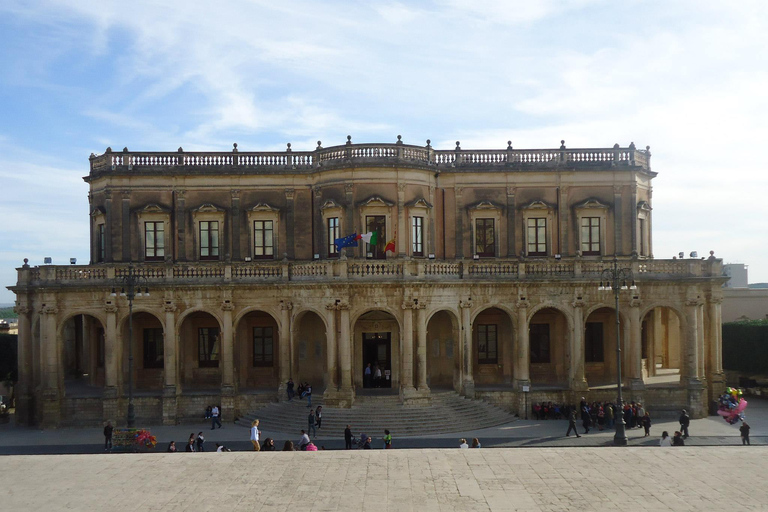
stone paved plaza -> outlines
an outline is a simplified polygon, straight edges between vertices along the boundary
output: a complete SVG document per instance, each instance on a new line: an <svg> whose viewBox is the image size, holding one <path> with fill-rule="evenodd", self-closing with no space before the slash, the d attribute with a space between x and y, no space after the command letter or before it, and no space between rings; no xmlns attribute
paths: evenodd
<svg viewBox="0 0 768 512"><path fill-rule="evenodd" d="M479 449L389 450L251 453L157 454L25 456L3 456L1 509L33 511L71 510L162 511L244 510L307 511L500 511L504 510L553 511L650 510L654 511L747 510L768 510L768 488L764 483L768 470L768 447L745 447Z"/></svg>

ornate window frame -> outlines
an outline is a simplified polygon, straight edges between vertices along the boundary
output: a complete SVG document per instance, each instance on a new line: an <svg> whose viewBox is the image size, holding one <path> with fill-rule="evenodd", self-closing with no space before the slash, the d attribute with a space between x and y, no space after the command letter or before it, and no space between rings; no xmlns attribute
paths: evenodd
<svg viewBox="0 0 768 512"><path fill-rule="evenodd" d="M553 228L555 224L555 219L556 207L542 200L536 200L524 205L520 209L521 213L523 242L523 253L528 257L528 220L534 218L546 218L546 254L542 255L535 255L530 257L547 257L553 254Z"/></svg>
<svg viewBox="0 0 768 512"><path fill-rule="evenodd" d="M331 248L335 247L334 240L329 240L328 229L328 221L332 218L338 218L339 232L340 237L344 237L344 216L345 208L332 199L328 199L320 208L323 226L322 233L322 241L321 243L326 247L325 254L327 258L338 258L342 252L338 251L332 254L331 253Z"/></svg>
<svg viewBox="0 0 768 512"><path fill-rule="evenodd" d="M419 198L405 204L407 211L408 232L407 237L408 249L407 254L413 257L425 257L432 252L428 237L430 222L430 215L433 205L423 198ZM422 217L421 236L422 249L421 254L415 255L413 249L414 240L413 233L413 217Z"/></svg>
<svg viewBox="0 0 768 512"><path fill-rule="evenodd" d="M499 257L500 248L504 245L504 240L501 239L503 232L501 228L501 221L503 217L503 207L500 205L491 201L484 200L467 207L470 220L471 232L471 248L473 257L477 255L476 222L479 219L490 219L494 220L494 254L492 257Z"/></svg>
<svg viewBox="0 0 768 512"><path fill-rule="evenodd" d="M170 209L161 206L154 203L147 205L140 209L137 213L140 234L139 239L140 261L168 261L172 260L173 250L171 227L170 222ZM163 222L163 256L162 260L146 260L146 231L145 226L147 222Z"/></svg>
<svg viewBox="0 0 768 512"><path fill-rule="evenodd" d="M610 209L609 205L595 198L590 198L573 206L575 212L577 240L576 254L588 258L603 257L607 252L606 244L608 237L607 231L608 225L608 213ZM599 254L592 254L586 255L582 253L582 246L583 242L582 233L582 219L587 217L595 217L600 219L599 239Z"/></svg>
<svg viewBox="0 0 768 512"><path fill-rule="evenodd" d="M249 239L250 243L249 254L251 258L261 260L278 259L280 235L280 227L279 220L280 212L279 208L274 207L266 203L259 203L247 210L247 214L249 225ZM272 257L258 256L255 255L255 242L254 221L273 221L273 252Z"/></svg>
<svg viewBox="0 0 768 512"><path fill-rule="evenodd" d="M223 251L222 242L224 238L223 235L226 231L225 222L226 213L224 209L210 203L205 203L197 208L192 210L194 229L193 237L194 243L195 259L199 261L219 261L223 259ZM218 256L203 259L201 255L200 224L201 221L213 221L218 222L219 228L219 235Z"/></svg>
<svg viewBox="0 0 768 512"><path fill-rule="evenodd" d="M106 218L105 210L101 207L96 207L91 212L91 220L93 237L92 240L93 247L92 252L92 261L95 263L101 263L106 262L106 249L107 245ZM103 243L103 254L102 251L102 241ZM101 231L103 228L103 238Z"/></svg>
<svg viewBox="0 0 768 512"><path fill-rule="evenodd" d="M377 195L374 195L363 201L357 203L359 222L361 232L365 232L367 228L366 217L371 216L385 216L386 236L387 239L391 238L394 234L392 215L392 207L396 204ZM363 256L368 259L366 243L362 243L360 250ZM380 242L385 245L389 240L384 240ZM387 259L396 255L391 256L386 254ZM398 251L401 249L395 245Z"/></svg>

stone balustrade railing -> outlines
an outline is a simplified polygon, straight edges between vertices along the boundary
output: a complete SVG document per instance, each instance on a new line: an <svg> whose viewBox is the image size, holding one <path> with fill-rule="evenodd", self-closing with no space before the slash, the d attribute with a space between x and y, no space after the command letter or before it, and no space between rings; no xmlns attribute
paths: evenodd
<svg viewBox="0 0 768 512"><path fill-rule="evenodd" d="M566 148L564 142L558 149L513 149L511 144L504 150L463 150L458 143L454 150L435 150L430 146L416 146L403 144L399 139L397 143L363 144L352 144L349 139L346 145L324 148L320 145L313 151L292 151L289 144L285 152L241 152L235 147L232 152L184 152L181 147L177 152L131 152L126 148L121 152L113 152L109 147L103 155L90 155L91 171L128 170L160 171L178 167L208 167L220 170L229 168L290 170L313 169L320 167L355 164L389 164L396 163L437 167L482 168L488 169L527 166L550 167L574 167L595 165L634 166L650 169L650 152L648 147L644 150L637 150L633 143L623 149L617 144L612 148L588 148L580 149Z"/></svg>
<svg viewBox="0 0 768 512"><path fill-rule="evenodd" d="M134 273L148 282L169 283L218 283L225 282L312 281L321 282L371 280L391 281L470 280L599 280L602 271L613 266L611 261L587 261L579 259L545 260L492 259L486 260L448 260L398 259L386 260L345 259L341 260L214 263L142 263L133 265ZM25 267L19 268L19 285L32 284L90 285L90 283L109 283L127 275L129 264L113 264ZM636 260L626 259L620 261L620 266L630 268L638 281L722 276L722 260Z"/></svg>

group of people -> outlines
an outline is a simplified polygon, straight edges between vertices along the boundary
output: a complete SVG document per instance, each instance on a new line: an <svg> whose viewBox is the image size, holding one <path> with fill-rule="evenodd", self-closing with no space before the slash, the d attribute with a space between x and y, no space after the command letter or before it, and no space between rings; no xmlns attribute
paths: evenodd
<svg viewBox="0 0 768 512"><path fill-rule="evenodd" d="M468 449L470 448L465 438L463 438L459 440L459 448L462 449ZM472 439L472 444L471 448L481 448L481 444L478 438L477 439L476 437Z"/></svg>
<svg viewBox="0 0 768 512"><path fill-rule="evenodd" d="M364 388L378 388L383 386L384 382L382 379L382 372L381 368L377 363L373 365L370 363L368 363L365 368L364 373Z"/></svg>
<svg viewBox="0 0 768 512"><path fill-rule="evenodd" d="M193 431L189 436L185 451L193 453L196 452L205 452L205 439L202 431L195 435ZM215 452L229 452L232 450L217 442L215 444L216 448ZM172 453L178 451L175 441L170 441L166 451Z"/></svg>
<svg viewBox="0 0 768 512"><path fill-rule="evenodd" d="M576 423L579 416L586 435L591 428L596 428L600 431L613 428L621 413L627 428L643 428L645 436L650 436L651 419L649 412L645 410L641 403L629 402L621 408L610 402L595 402L589 403L582 397L577 414L577 410L569 406L566 408L569 425L566 436L570 436L572 430L577 437L581 437L577 430Z"/></svg>
<svg viewBox="0 0 768 512"><path fill-rule="evenodd" d="M307 398L307 407L311 408L312 386L307 382L300 383L297 389L295 388L295 384L291 376L286 384L286 391L288 400L291 402L298 392L299 398Z"/></svg>

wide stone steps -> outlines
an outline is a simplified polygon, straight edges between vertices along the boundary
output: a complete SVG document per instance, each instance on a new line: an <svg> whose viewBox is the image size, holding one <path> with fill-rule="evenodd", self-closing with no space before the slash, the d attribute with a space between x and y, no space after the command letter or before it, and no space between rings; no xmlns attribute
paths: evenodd
<svg viewBox="0 0 768 512"><path fill-rule="evenodd" d="M362 431L375 438L381 437L384 429L389 429L393 436L404 436L466 432L505 424L516 419L513 415L499 408L482 401L467 399L452 391L433 391L431 406L403 407L397 395L361 395L356 397L353 407L348 409L325 407L321 395L313 400L313 408L323 404L322 429L318 430L318 436L340 437L346 426L350 425L356 436ZM306 406L306 400L295 400L288 402L273 403L238 418L237 424L249 428L253 419L259 418L261 430L297 435L301 429L307 429L307 418L309 410Z"/></svg>

